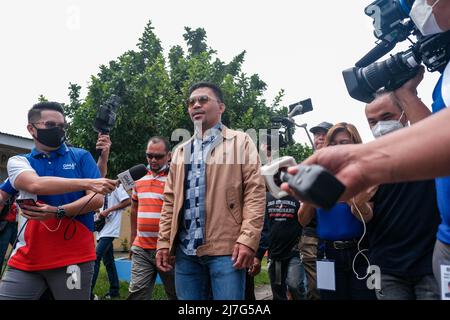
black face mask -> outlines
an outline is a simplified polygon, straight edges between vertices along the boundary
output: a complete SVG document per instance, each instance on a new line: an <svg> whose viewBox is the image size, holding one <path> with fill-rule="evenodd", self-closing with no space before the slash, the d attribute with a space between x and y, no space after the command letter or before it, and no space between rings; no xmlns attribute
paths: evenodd
<svg viewBox="0 0 450 320"><path fill-rule="evenodd" d="M49 147L54 148L58 147L64 143L66 139L64 130L58 127L53 127L55 128L45 129L40 129L36 128L37 132L37 137L35 137L37 141L38 141L44 145Z"/></svg>

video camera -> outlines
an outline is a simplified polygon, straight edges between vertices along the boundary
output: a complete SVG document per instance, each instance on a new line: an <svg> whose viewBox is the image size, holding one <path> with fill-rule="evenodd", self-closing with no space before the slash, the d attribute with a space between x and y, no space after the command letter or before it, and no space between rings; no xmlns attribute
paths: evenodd
<svg viewBox="0 0 450 320"><path fill-rule="evenodd" d="M450 59L450 31L424 37L415 26L409 15L414 0L376 0L365 8L365 14L373 18L374 34L378 41L376 46L352 67L343 71L344 80L350 96L357 100L368 103L374 100L376 91L383 87L388 90L395 90L416 75L422 62L430 72L438 71L442 72ZM411 35L416 36L417 42L412 44L408 50L397 53L382 62L375 62L394 48L397 43L406 40Z"/></svg>
<svg viewBox="0 0 450 320"><path fill-rule="evenodd" d="M294 126L296 125L293 117L300 115L313 110L311 98L300 101L296 103L289 105L289 112L287 117L283 116L275 116L271 118L271 129L275 129L278 130L284 127L284 131L279 133L279 147L285 147L294 143L293 136Z"/></svg>
<svg viewBox="0 0 450 320"><path fill-rule="evenodd" d="M115 95L111 95L103 105L99 106L96 117L93 124L94 130L102 134L107 134L111 131L115 124L116 118L116 114L121 101L120 97Z"/></svg>
<svg viewBox="0 0 450 320"><path fill-rule="evenodd" d="M93 125L94 130L102 134L109 134L115 124L116 118L116 114L121 101L120 97L115 95L111 95L104 104L101 105L98 109L96 117L94 120ZM100 156L102 152L101 148L96 150L97 155Z"/></svg>

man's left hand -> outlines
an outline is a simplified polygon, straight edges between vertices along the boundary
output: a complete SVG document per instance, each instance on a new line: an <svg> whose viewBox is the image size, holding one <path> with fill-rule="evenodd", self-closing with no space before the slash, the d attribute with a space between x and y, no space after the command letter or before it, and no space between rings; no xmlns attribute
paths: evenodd
<svg viewBox="0 0 450 320"><path fill-rule="evenodd" d="M255 255L255 252L250 248L245 245L238 243L236 243L234 247L234 248L232 256L232 261L234 262L233 267L237 269L241 269L245 268L246 269L251 267L253 263L253 259Z"/></svg>
<svg viewBox="0 0 450 320"><path fill-rule="evenodd" d="M33 220L45 220L53 218L57 217L56 216L57 208L43 203L42 203L37 202L37 206L33 206L23 205L21 209L22 215L28 219Z"/></svg>

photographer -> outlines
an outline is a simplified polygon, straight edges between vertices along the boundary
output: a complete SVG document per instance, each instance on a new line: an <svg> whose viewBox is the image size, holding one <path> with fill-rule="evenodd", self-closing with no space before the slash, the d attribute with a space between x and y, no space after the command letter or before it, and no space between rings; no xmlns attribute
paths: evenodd
<svg viewBox="0 0 450 320"><path fill-rule="evenodd" d="M403 129L364 145L352 146L341 146L319 151L303 162L304 165L319 164L332 171L341 182L346 186L346 190L342 198L346 199L376 184L420 180L439 177L436 181L437 198L442 221L438 230L436 243L433 255L433 272L440 286L440 265L450 265L450 177L442 177L450 174L450 131L448 127L450 122L450 109L446 108L450 106L450 63L448 63L433 92L433 112L437 114L431 116L408 128ZM444 32L450 30L450 0L424 1L417 0L410 14L416 25L423 33L436 32ZM416 105L422 103L417 96L416 89L421 80L421 73L407 82L400 88L394 91L401 104ZM293 173L297 172L297 168L291 167L288 172ZM420 11L429 13L424 15L415 15ZM283 184L282 189L289 190L287 184ZM425 30L422 26L434 26Z"/></svg>

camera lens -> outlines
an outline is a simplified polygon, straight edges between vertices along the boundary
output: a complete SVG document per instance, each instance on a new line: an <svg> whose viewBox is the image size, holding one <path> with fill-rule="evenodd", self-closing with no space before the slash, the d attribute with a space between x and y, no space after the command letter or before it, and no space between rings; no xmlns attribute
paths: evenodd
<svg viewBox="0 0 450 320"><path fill-rule="evenodd" d="M344 80L350 95L357 100L369 103L373 101L375 92L379 89L383 87L389 90L393 90L399 87L416 74L421 61L413 51L415 50L411 49L404 52L400 52L381 62L375 62L363 68L351 68L343 71Z"/></svg>

